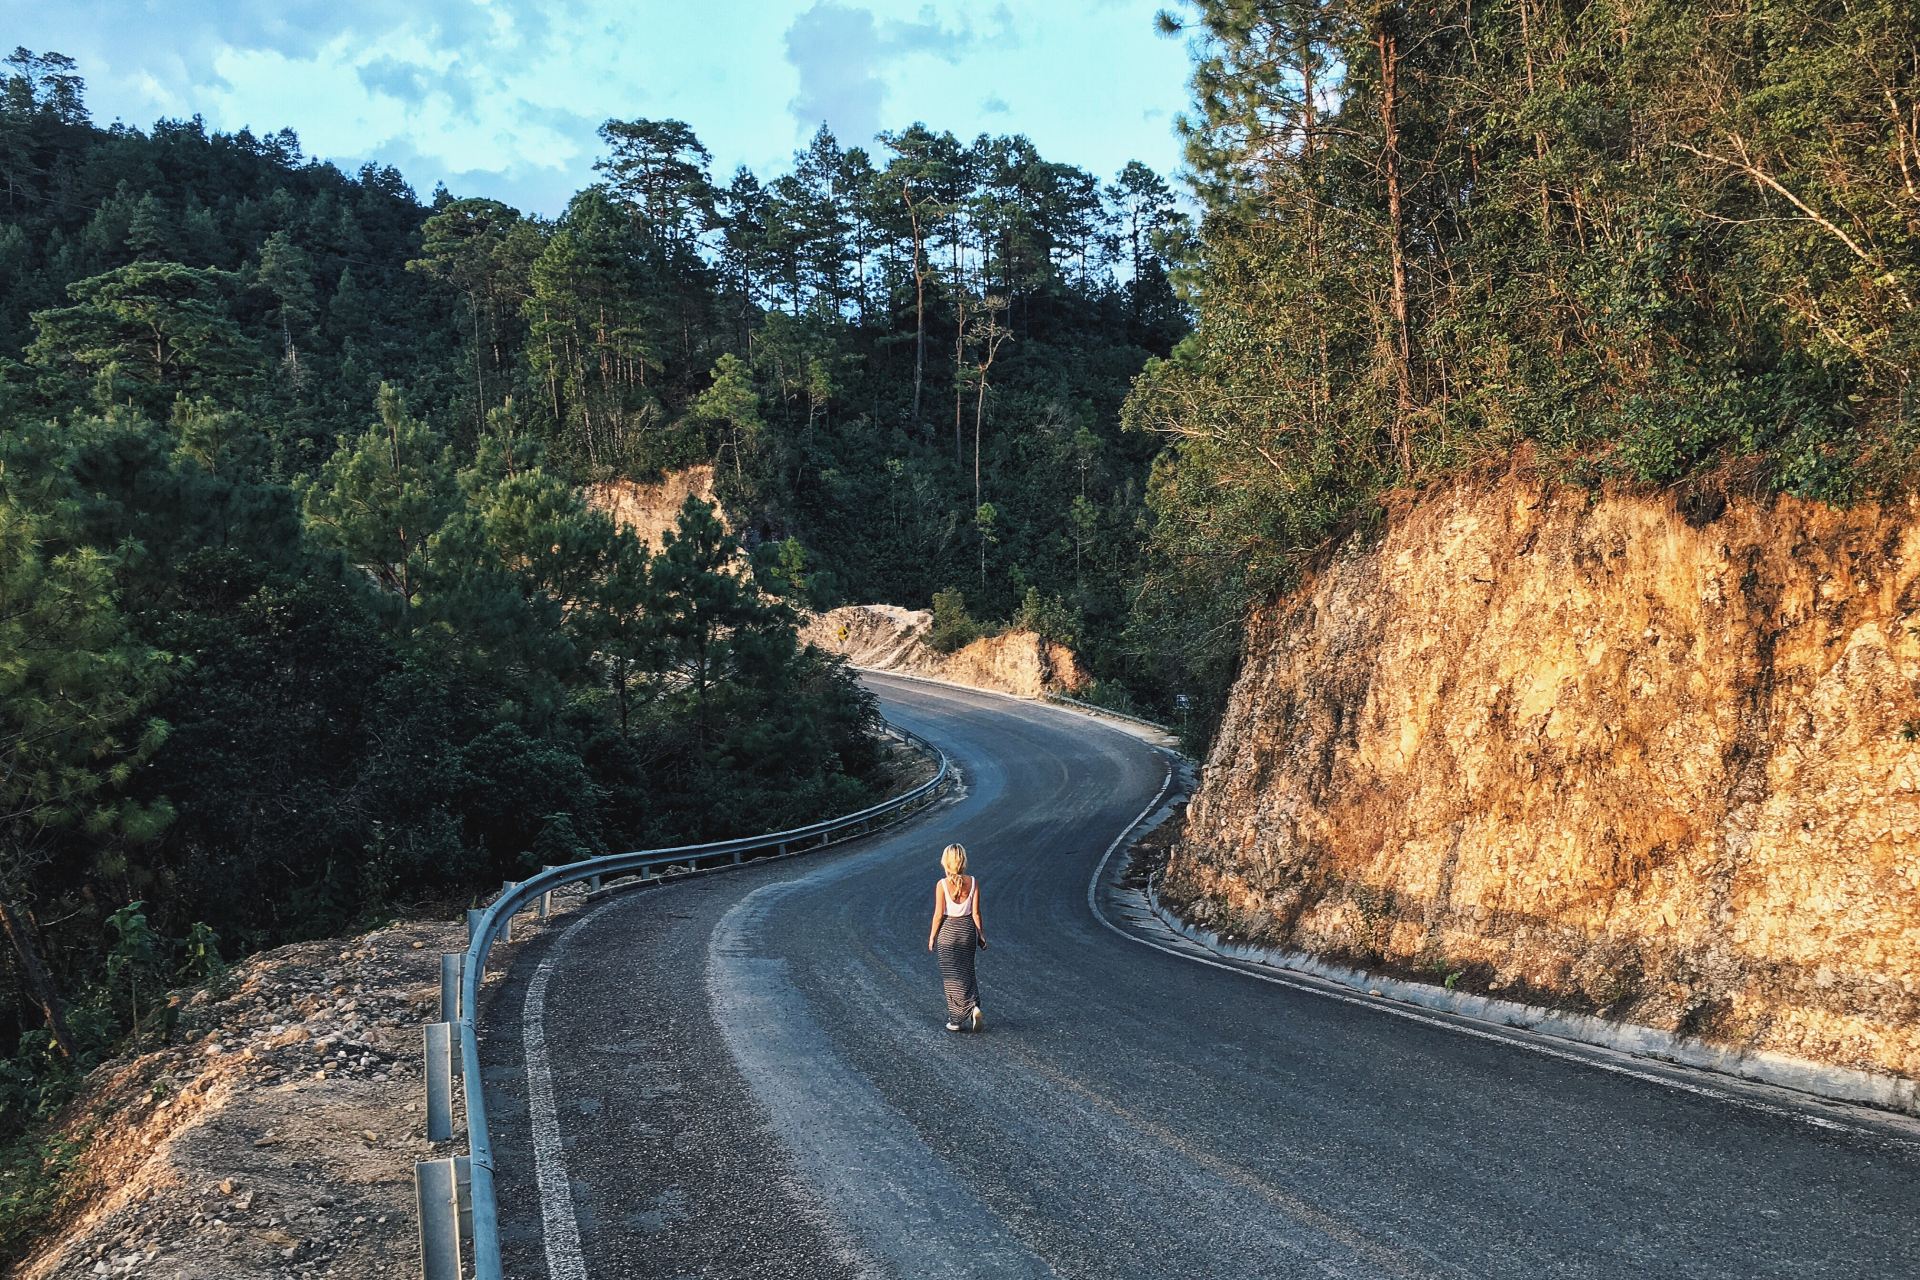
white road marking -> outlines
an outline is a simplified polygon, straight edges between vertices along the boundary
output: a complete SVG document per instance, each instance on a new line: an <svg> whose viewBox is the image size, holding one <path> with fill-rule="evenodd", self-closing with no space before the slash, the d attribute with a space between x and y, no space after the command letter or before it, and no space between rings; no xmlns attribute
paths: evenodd
<svg viewBox="0 0 1920 1280"><path fill-rule="evenodd" d="M529 1118L549 1280L586 1280L586 1271L557 1118L551 1065L544 1033L544 1008L551 971L573 929L592 915L589 911L562 932L531 978L523 1002L522 1030L528 1087Z"/></svg>
<svg viewBox="0 0 1920 1280"><path fill-rule="evenodd" d="M1672 1090L1697 1095L1776 1117L1791 1119L1818 1128L1863 1136L1894 1146L1914 1146L1911 1142L1862 1126L1858 1126L1701 1084L1562 1049L1526 1037L1524 1032L1504 1034L1433 1016L1375 997L1361 997L1273 974L1259 972L1158 943L1114 923L1099 906L1095 895L1111 857L1137 826L1158 808L1171 786L1174 772L1169 766L1166 779L1153 800L1114 839L1101 858L1088 885L1087 904L1098 921L1122 937L1165 954L1235 974L1467 1036L1651 1083Z"/></svg>

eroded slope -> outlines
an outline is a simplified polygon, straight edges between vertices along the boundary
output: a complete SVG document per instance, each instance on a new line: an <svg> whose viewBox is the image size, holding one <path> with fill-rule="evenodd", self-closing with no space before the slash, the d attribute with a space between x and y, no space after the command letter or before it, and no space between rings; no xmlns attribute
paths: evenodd
<svg viewBox="0 0 1920 1280"><path fill-rule="evenodd" d="M1796 501L1688 503L1560 489L1518 476L1432 494L1395 519L1375 542L1352 542L1298 591L1261 611L1251 625L1242 673L1167 876L1168 893L1202 923L1279 946L1616 1016L1733 1045L1911 1077L1920 1075L1920 522L1912 505L1842 511Z"/></svg>

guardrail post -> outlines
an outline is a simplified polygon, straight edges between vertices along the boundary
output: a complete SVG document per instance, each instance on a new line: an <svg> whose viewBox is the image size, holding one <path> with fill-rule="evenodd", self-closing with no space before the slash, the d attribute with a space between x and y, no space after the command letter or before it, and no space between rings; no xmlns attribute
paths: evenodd
<svg viewBox="0 0 1920 1280"><path fill-rule="evenodd" d="M466 910L467 935L470 946L478 933L481 919L484 914L481 910L470 908Z"/></svg>
<svg viewBox="0 0 1920 1280"><path fill-rule="evenodd" d="M451 1025L444 1021L424 1026L426 1115L426 1129L428 1140L435 1142L447 1141L452 1135L452 1093L453 1059Z"/></svg>
<svg viewBox="0 0 1920 1280"><path fill-rule="evenodd" d="M454 1157L454 1178L457 1195L458 1217L457 1223L462 1240L471 1240L473 1236L472 1162L469 1156Z"/></svg>
<svg viewBox="0 0 1920 1280"><path fill-rule="evenodd" d="M514 913L510 910L505 914L501 937L501 942L512 943L512 937ZM519 882L504 880L501 893L503 898L512 893L518 886Z"/></svg>
<svg viewBox="0 0 1920 1280"><path fill-rule="evenodd" d="M463 957L458 953L442 953L440 965L440 1021L453 1022L460 1018L460 963Z"/></svg>
<svg viewBox="0 0 1920 1280"><path fill-rule="evenodd" d="M735 850L732 855L732 865L740 865L744 860L744 850Z"/></svg>
<svg viewBox="0 0 1920 1280"><path fill-rule="evenodd" d="M538 914L540 918L546 918L550 916L551 912L553 893L551 888L542 893L538 901ZM550 866L543 866L543 872L551 871L556 869Z"/></svg>
<svg viewBox="0 0 1920 1280"><path fill-rule="evenodd" d="M453 1158L416 1162L416 1205L421 1251L423 1280L462 1280L461 1220L462 1214L455 1163Z"/></svg>
<svg viewBox="0 0 1920 1280"><path fill-rule="evenodd" d="M589 877L589 886L590 892L600 892L602 885L602 877L596 874Z"/></svg>
<svg viewBox="0 0 1920 1280"><path fill-rule="evenodd" d="M469 1021L459 1024L460 1051L469 1067L469 1082L476 1091L473 1096L483 1104L468 1111L468 1143L470 1163L466 1169L470 1191L464 1198L474 1261L474 1275L488 1280L503 1276L493 1172L493 1154L478 1077L479 1054L476 1030L473 1023Z"/></svg>

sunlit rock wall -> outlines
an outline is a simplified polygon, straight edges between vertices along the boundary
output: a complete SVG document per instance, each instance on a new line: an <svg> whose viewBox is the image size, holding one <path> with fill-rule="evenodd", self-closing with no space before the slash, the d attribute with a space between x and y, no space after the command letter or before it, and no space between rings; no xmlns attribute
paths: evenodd
<svg viewBox="0 0 1920 1280"><path fill-rule="evenodd" d="M932 614L888 605L855 605L841 607L810 618L802 628L801 639L844 657L857 666L919 675L1029 697L1083 690L1090 681L1073 650L1021 629L981 638L952 653L940 653L925 642Z"/></svg>
<svg viewBox="0 0 1920 1280"><path fill-rule="evenodd" d="M1913 504L1842 511L1803 502L1606 496L1510 477L1425 496L1368 539L1353 539L1297 591L1260 612L1249 629L1243 669L1167 875L1168 895L1200 923L1264 942L1498 994L1590 1010L1735 1046L1920 1077L1920 512Z"/></svg>
<svg viewBox="0 0 1920 1280"><path fill-rule="evenodd" d="M713 466L702 464L664 475L661 479L649 482L618 480L588 485L584 492L589 505L608 514L618 525L633 532L654 551L661 549L664 533L676 529L681 508L690 495L714 506L722 524L729 524L715 497Z"/></svg>

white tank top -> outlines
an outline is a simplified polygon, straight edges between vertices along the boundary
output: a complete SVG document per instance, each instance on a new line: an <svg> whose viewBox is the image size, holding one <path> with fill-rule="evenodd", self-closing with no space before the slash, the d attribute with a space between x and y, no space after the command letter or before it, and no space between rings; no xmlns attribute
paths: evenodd
<svg viewBox="0 0 1920 1280"><path fill-rule="evenodd" d="M936 883L945 905L945 914L949 917L960 917L970 914L972 900L977 883L973 877L967 877L967 892L965 897L957 901L951 898L947 889L947 880L944 876Z"/></svg>

